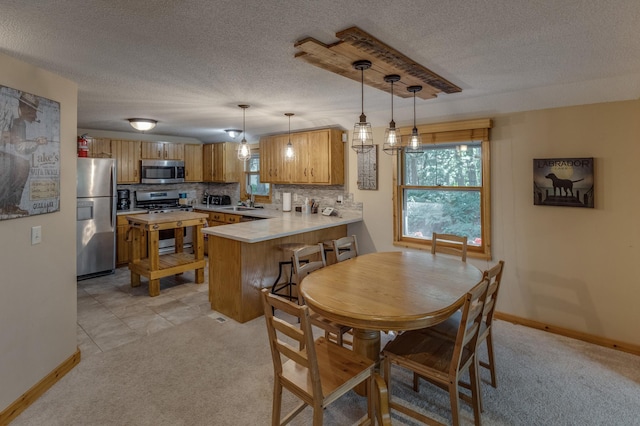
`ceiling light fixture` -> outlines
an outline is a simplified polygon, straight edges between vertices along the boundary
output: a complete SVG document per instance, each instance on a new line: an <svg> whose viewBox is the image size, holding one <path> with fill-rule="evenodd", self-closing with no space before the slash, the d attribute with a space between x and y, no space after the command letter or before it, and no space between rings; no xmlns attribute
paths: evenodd
<svg viewBox="0 0 640 426"><path fill-rule="evenodd" d="M358 60L352 64L355 69L361 71L361 92L362 112L359 119L359 122L355 124L352 140L352 148L358 153L365 153L374 148L373 141L371 124L366 121L366 117L364 113L364 70L369 69L372 65L370 61L366 60Z"/></svg>
<svg viewBox="0 0 640 426"><path fill-rule="evenodd" d="M131 126L136 130L144 132L152 129L157 125L157 120L140 118L130 118L128 120Z"/></svg>
<svg viewBox="0 0 640 426"><path fill-rule="evenodd" d="M242 108L243 112L243 129L242 131L243 137L237 152L238 159L244 161L248 160L251 156L251 151L246 139L245 124L245 115L246 109L250 107L249 105L238 105L238 107Z"/></svg>
<svg viewBox="0 0 640 426"><path fill-rule="evenodd" d="M414 123L411 135L406 146L406 152L411 154L415 154L422 153L422 140L420 135L418 132L416 124L416 93L422 90L422 86L417 86L407 86L407 90L413 94L413 99L414 103L413 107L414 117Z"/></svg>
<svg viewBox="0 0 640 426"><path fill-rule="evenodd" d="M384 76L385 82L391 83L391 120L388 127L385 131L383 150L387 155L393 155L402 149L400 129L396 129L396 124L393 118L393 87L394 83L400 81L400 76L396 74Z"/></svg>
<svg viewBox="0 0 640 426"><path fill-rule="evenodd" d="M225 131L228 135L229 136L234 139L240 134L242 133L242 130L240 129L225 129Z"/></svg>
<svg viewBox="0 0 640 426"><path fill-rule="evenodd" d="M288 117L289 119L289 125L288 142L285 149L285 160L288 161L292 161L295 157L295 152L291 142L291 116L295 115L293 114L295 113L285 113L284 115Z"/></svg>

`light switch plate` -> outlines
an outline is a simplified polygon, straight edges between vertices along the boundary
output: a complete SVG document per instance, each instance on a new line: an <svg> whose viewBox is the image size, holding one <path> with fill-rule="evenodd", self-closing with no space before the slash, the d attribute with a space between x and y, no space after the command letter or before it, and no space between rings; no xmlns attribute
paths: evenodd
<svg viewBox="0 0 640 426"><path fill-rule="evenodd" d="M42 231L41 226L33 226L31 229L31 245L40 244L42 240Z"/></svg>

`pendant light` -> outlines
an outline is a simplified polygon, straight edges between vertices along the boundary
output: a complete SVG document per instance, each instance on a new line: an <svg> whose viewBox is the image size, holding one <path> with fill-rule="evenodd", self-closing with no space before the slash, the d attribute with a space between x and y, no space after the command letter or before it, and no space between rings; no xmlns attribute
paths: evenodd
<svg viewBox="0 0 640 426"><path fill-rule="evenodd" d="M371 124L366 121L366 117L364 113L364 104L363 100L364 96L364 70L369 69L372 65L370 61L366 60L358 60L352 64L355 69L361 71L361 90L362 94L361 98L362 104L362 112L360 116L359 122L355 124L352 140L352 148L358 153L365 153L373 149L373 141Z"/></svg>
<svg viewBox="0 0 640 426"><path fill-rule="evenodd" d="M385 131L385 134L383 146L383 151L389 155L393 155L402 149L400 130L396 128L396 124L393 118L393 85L400 80L400 76L395 74L384 76L384 82L391 83L391 120L388 127Z"/></svg>
<svg viewBox="0 0 640 426"><path fill-rule="evenodd" d="M420 135L418 132L416 124L416 93L422 90L422 86L409 86L407 89L408 91L413 93L414 107L413 105L414 115L414 125L412 131L405 148L407 153L414 154L422 153L422 140Z"/></svg>
<svg viewBox="0 0 640 426"><path fill-rule="evenodd" d="M284 115L288 117L289 119L289 125L288 142L285 149L285 161L293 161L295 157L295 152L291 142L291 116L296 115L293 113L285 113Z"/></svg>
<svg viewBox="0 0 640 426"><path fill-rule="evenodd" d="M243 137L237 152L238 159L244 161L248 160L251 156L251 151L246 139L245 124L245 115L246 109L250 107L249 105L238 105L243 111L243 129L242 131Z"/></svg>

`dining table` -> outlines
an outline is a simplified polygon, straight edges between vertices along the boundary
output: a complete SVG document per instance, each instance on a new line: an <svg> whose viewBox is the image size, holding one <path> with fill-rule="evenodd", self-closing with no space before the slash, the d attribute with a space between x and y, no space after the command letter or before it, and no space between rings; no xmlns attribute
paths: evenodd
<svg viewBox="0 0 640 426"><path fill-rule="evenodd" d="M300 290L306 305L313 311L335 322L353 327L353 350L379 362L381 336L380 331L398 331L424 328L440 323L457 311L463 305L463 296L482 279L483 272L467 262L440 254L435 254L419 251L395 251L364 254L342 262L331 265L311 273L301 281Z"/></svg>

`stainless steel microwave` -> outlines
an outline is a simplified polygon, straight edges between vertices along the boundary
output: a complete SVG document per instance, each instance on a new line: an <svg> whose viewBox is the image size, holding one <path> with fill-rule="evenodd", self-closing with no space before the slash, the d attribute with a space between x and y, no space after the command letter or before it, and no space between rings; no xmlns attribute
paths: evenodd
<svg viewBox="0 0 640 426"><path fill-rule="evenodd" d="M185 171L184 161L178 160L147 160L143 159L141 162L141 183L153 184L184 183Z"/></svg>

